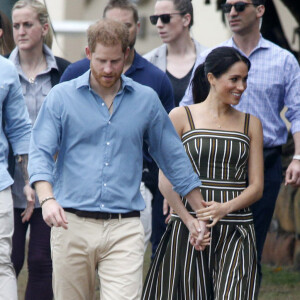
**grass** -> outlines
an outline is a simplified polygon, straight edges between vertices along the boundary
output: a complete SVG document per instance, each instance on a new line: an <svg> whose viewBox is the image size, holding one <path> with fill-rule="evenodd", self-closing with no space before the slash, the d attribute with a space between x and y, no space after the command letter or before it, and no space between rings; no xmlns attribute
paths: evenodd
<svg viewBox="0 0 300 300"><path fill-rule="evenodd" d="M263 278L259 296L259 300L300 300L300 272L295 272L291 267L271 266L263 265ZM27 266L25 265L19 276L18 283L18 288L19 300L24 299L24 295L26 286L27 276ZM144 266L144 279L150 264L151 250L149 246L145 255ZM99 293L97 292L97 300Z"/></svg>
<svg viewBox="0 0 300 300"><path fill-rule="evenodd" d="M259 300L300 300L300 272L295 272L292 268L284 267L278 267L263 265L263 277L262 284L259 296Z"/></svg>

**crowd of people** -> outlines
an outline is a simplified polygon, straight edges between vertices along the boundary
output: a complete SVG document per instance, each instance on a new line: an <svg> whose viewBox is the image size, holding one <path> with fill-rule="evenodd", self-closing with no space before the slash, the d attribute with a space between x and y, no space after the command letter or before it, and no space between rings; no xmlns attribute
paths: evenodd
<svg viewBox="0 0 300 300"><path fill-rule="evenodd" d="M24 296L26 300L39 299L94 299L96 276L100 281L100 299L192 299L257 299L262 278L261 265L262 251L282 180L281 149L287 138L287 128L280 116L283 107L287 106L286 118L290 121L295 147L295 154L286 172L285 184L300 187L300 71L298 62L292 54L262 37L260 28L265 9L265 0L227 0L222 7L233 36L221 45L208 49L192 38L190 32L194 18L192 0L157 0L149 22L156 27L163 44L141 57L134 47L140 25L137 6L128 0L109 0L99 21L89 27L87 33L86 58L73 63L54 55L51 50L53 34L46 6L37 0L18 0L12 8L12 22L0 11L0 101L1 105L0 162L0 299L18 300L16 280L24 264L27 233L30 228L28 244L28 280ZM143 259L150 240L152 245L152 263L143 283Z"/></svg>

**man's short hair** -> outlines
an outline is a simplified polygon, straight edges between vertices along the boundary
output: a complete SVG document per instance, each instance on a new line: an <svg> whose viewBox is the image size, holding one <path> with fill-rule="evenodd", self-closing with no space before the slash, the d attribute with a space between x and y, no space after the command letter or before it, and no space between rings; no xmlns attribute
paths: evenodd
<svg viewBox="0 0 300 300"><path fill-rule="evenodd" d="M252 0L252 3L256 5L265 5L265 0Z"/></svg>
<svg viewBox="0 0 300 300"><path fill-rule="evenodd" d="M96 44L100 43L105 46L113 46L120 43L124 54L129 45L129 32L127 27L125 24L111 20L105 19L97 22L89 27L87 31L88 42L88 46L91 52L95 52Z"/></svg>
<svg viewBox="0 0 300 300"><path fill-rule="evenodd" d="M137 6L129 0L110 0L105 7L103 13L103 18L105 18L106 12L109 10L116 8L133 11L132 12L133 14L133 18L135 22L136 23L137 23L139 19L138 13Z"/></svg>

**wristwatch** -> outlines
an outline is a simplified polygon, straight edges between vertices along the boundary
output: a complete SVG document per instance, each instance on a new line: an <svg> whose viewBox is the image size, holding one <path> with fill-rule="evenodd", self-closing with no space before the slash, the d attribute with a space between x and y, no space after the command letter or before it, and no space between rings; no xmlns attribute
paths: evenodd
<svg viewBox="0 0 300 300"><path fill-rule="evenodd" d="M293 158L293 160L300 160L300 155L294 155Z"/></svg>

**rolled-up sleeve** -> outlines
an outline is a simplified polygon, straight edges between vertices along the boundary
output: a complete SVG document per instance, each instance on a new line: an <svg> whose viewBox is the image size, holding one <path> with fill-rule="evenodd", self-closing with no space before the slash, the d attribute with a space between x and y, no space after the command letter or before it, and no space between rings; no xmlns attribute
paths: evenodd
<svg viewBox="0 0 300 300"><path fill-rule="evenodd" d="M288 55L285 64L285 94L284 103L287 107L286 117L291 123L291 130L292 134L300 131L300 70L299 65L296 59L292 55Z"/></svg>
<svg viewBox="0 0 300 300"><path fill-rule="evenodd" d="M42 106L32 131L32 134L30 142L29 161L28 169L30 180L30 184L41 180L49 182L53 185L54 177L53 179L54 160L54 156L57 152L59 148L59 144L61 133L61 119L60 115L61 107L61 103L59 100L58 102L59 96L53 88L46 98Z"/></svg>
<svg viewBox="0 0 300 300"><path fill-rule="evenodd" d="M29 145L31 130L31 123L26 106L23 96L21 86L17 72L14 68L10 68L7 75L10 79L7 96L4 102L4 107L5 133L11 144L15 155L20 154L27 154L29 149Z"/></svg>
<svg viewBox="0 0 300 300"><path fill-rule="evenodd" d="M169 179L173 186L173 189L180 195L184 196L194 189L200 186L201 182L196 174L193 170L192 166L183 146L173 125L167 114L164 110L158 99L155 99L150 124L146 134L146 139L148 142L149 148L149 152L165 175Z"/></svg>

